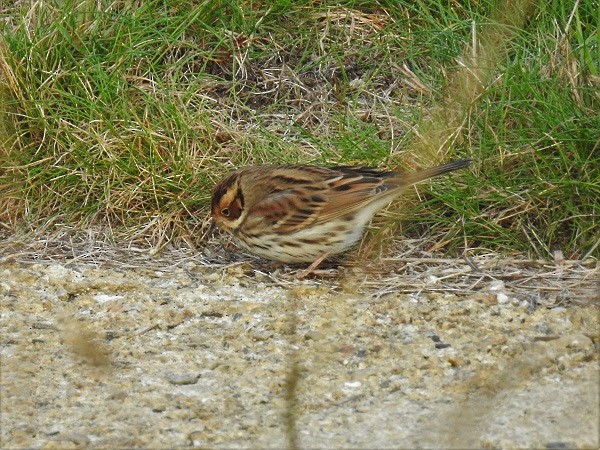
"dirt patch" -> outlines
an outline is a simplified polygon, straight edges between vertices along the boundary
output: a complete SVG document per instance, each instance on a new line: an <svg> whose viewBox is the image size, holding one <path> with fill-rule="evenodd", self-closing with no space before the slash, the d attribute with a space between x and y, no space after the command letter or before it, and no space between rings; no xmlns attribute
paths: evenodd
<svg viewBox="0 0 600 450"><path fill-rule="evenodd" d="M324 272L310 280L296 281L286 269L266 274L246 263L226 265L211 264L197 254L171 253L154 259L125 250L130 257L111 262L101 257L31 261L31 255L13 251L0 262L1 447L5 448L152 447L280 447L295 443L301 447L476 447L597 448L599 443L599 406L597 268L569 263L522 263L520 273L546 274L546 290L535 286L535 276L517 278L515 261L507 265L481 258L449 264L387 262L387 275L349 268ZM555 270L562 271L562 288Z"/></svg>

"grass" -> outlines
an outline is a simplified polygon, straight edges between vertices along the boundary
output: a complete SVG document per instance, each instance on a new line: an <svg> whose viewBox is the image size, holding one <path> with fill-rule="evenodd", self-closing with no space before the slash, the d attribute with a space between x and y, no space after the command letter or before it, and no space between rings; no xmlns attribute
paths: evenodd
<svg viewBox="0 0 600 450"><path fill-rule="evenodd" d="M403 201L400 215L390 212L376 222L378 235L430 239L430 248L450 252L490 250L547 258L560 249L569 259L598 255L600 96L600 15L591 0L538 2L527 10L528 20L504 5L497 9L491 1L470 1L448 7L447 2L363 1L328 2L300 1L251 2L154 0L143 2L50 0L12 3L0 11L0 220L6 232L29 231L42 234L65 228L111 227L117 240L141 235L155 245L162 240L194 238L202 246L211 186L232 168L254 163L305 162L321 164L366 164L389 168L435 163L442 159L473 157L473 169L419 187L420 201Z"/></svg>

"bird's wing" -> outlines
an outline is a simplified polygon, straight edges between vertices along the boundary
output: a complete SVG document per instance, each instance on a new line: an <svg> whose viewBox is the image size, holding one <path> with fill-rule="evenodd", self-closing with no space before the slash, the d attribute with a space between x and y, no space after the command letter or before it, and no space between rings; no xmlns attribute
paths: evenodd
<svg viewBox="0 0 600 450"><path fill-rule="evenodd" d="M406 187L419 182L452 171L466 167L470 164L470 160L460 160L414 172L406 173L383 171L374 168L342 166L330 168L314 166L279 166L272 170L271 193L256 204L247 215L247 230L265 227L280 234L289 234L313 225L318 225L344 217L376 203L376 207L371 210L372 215Z"/></svg>
<svg viewBox="0 0 600 450"><path fill-rule="evenodd" d="M250 228L263 226L282 234L290 234L307 227L317 225L343 217L360 209L383 196L391 195L391 191L395 186L386 182L387 174L374 171L363 173L358 168L340 168L344 170L333 170L327 169L305 184L298 183L294 187L272 193L255 205L249 212L246 226Z"/></svg>

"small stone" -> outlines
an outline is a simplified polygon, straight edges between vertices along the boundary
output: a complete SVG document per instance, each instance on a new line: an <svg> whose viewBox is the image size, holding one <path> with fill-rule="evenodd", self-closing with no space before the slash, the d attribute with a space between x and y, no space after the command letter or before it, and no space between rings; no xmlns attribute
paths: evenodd
<svg viewBox="0 0 600 450"><path fill-rule="evenodd" d="M121 334L119 331L113 330L106 330L105 333L105 338L107 341L111 341L121 336Z"/></svg>
<svg viewBox="0 0 600 450"><path fill-rule="evenodd" d="M427 278L427 284L437 284L439 282L439 278L433 275L429 275Z"/></svg>
<svg viewBox="0 0 600 450"><path fill-rule="evenodd" d="M502 291L505 289L505 285L503 281L499 280L495 280L491 282L488 289L491 291Z"/></svg>
<svg viewBox="0 0 600 450"><path fill-rule="evenodd" d="M39 330L48 329L56 329L56 328L52 322L46 321L37 321L32 324L32 328L35 329L41 329Z"/></svg>
<svg viewBox="0 0 600 450"><path fill-rule="evenodd" d="M344 384L344 388L349 389L356 389L362 386L362 383L359 381L352 381L350 382L345 382Z"/></svg>
<svg viewBox="0 0 600 450"><path fill-rule="evenodd" d="M496 295L496 299L498 304L507 304L509 301L510 300L508 296L503 292L498 292Z"/></svg>
<svg viewBox="0 0 600 450"><path fill-rule="evenodd" d="M553 257L555 262L559 263L564 262L565 258L563 253L561 250L557 249L556 249L551 253L553 253Z"/></svg>
<svg viewBox="0 0 600 450"><path fill-rule="evenodd" d="M93 296L93 299L100 304L101 304L112 301L121 299L125 298L123 297L125 296L113 294L115 295L109 294L97 294Z"/></svg>
<svg viewBox="0 0 600 450"><path fill-rule="evenodd" d="M565 442L559 441L555 441L557 442L549 442L545 444L545 448L548 449L565 449L573 448L577 447L573 445Z"/></svg>
<svg viewBox="0 0 600 450"><path fill-rule="evenodd" d="M545 335L549 335L552 334L552 331L550 327L547 323L543 322L542 322L535 324L535 326L534 326L537 331Z"/></svg>
<svg viewBox="0 0 600 450"><path fill-rule="evenodd" d="M196 384L200 377L200 374L187 374L169 373L165 376L168 382L174 385L189 385Z"/></svg>

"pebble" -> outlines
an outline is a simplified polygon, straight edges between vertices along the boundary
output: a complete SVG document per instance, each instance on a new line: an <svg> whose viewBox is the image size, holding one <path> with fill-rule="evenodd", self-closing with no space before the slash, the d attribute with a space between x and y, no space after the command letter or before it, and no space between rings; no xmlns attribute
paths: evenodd
<svg viewBox="0 0 600 450"><path fill-rule="evenodd" d="M505 285L503 281L501 280L495 280L491 282L488 289L491 291L504 291L505 289Z"/></svg>
<svg viewBox="0 0 600 450"><path fill-rule="evenodd" d="M496 295L496 300L498 304L507 304L509 301L510 300L508 296L503 292L498 292Z"/></svg>
<svg viewBox="0 0 600 450"><path fill-rule="evenodd" d="M560 441L552 441L554 442L549 442L545 444L545 448L550 450L567 449L571 449L577 447L569 443Z"/></svg>
<svg viewBox="0 0 600 450"><path fill-rule="evenodd" d="M536 324L535 323L535 328L540 332L545 335L549 335L552 334L552 331L550 327L547 323L543 322L541 322Z"/></svg>
<svg viewBox="0 0 600 450"><path fill-rule="evenodd" d="M48 329L56 329L55 325L51 322L47 321L37 321L32 324L32 328L37 329L43 330Z"/></svg>
<svg viewBox="0 0 600 450"><path fill-rule="evenodd" d="M166 373L166 378L168 382L174 385L189 385L196 384L200 378L200 374L196 373L197 374L188 374L172 373Z"/></svg>

